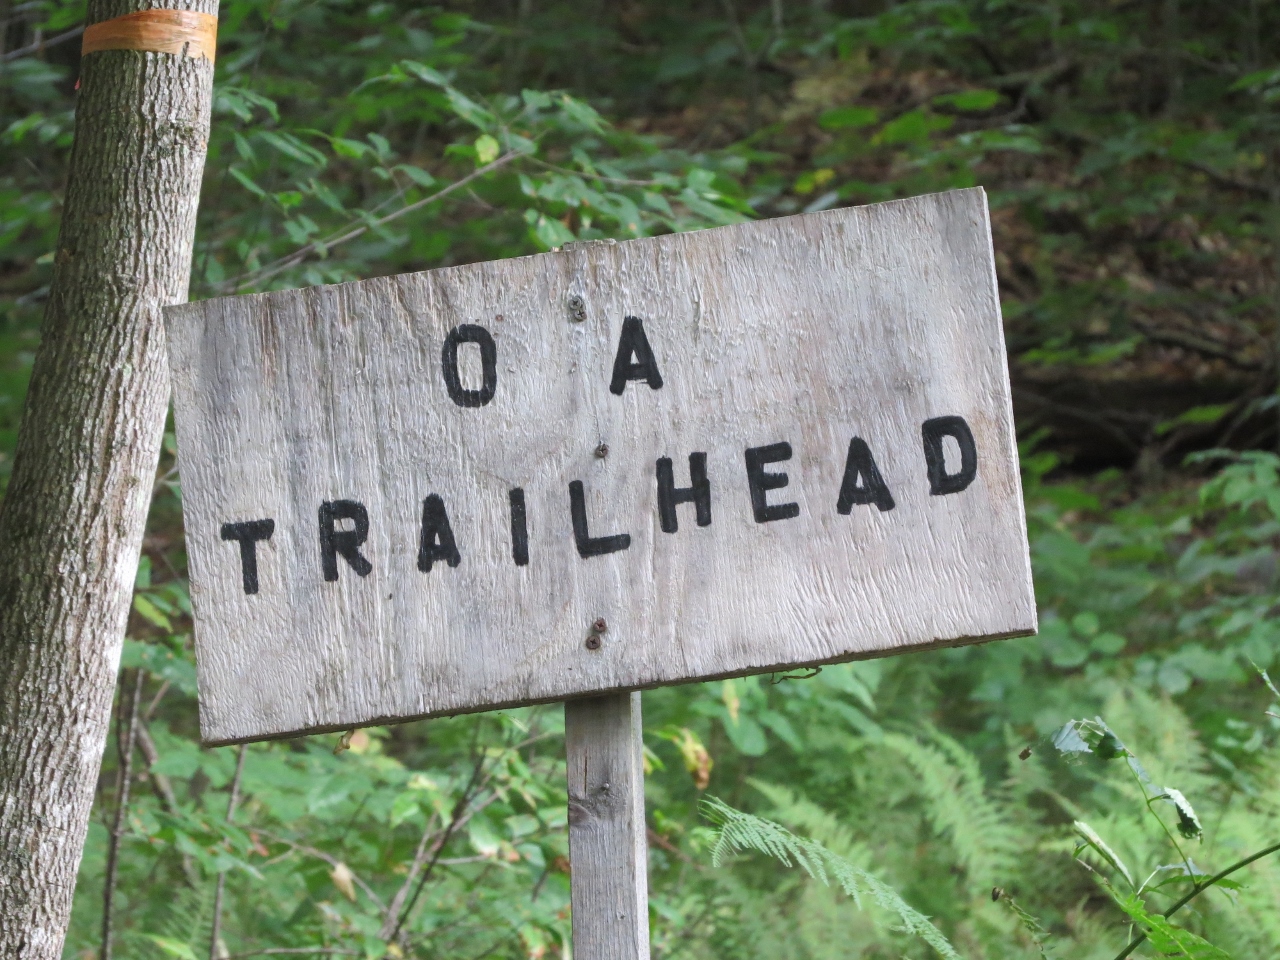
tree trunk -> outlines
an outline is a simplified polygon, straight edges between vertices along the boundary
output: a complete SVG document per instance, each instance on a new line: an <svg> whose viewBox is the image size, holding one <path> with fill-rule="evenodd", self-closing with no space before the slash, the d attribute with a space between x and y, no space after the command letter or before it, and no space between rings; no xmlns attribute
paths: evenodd
<svg viewBox="0 0 1280 960"><path fill-rule="evenodd" d="M0 507L0 960L56 960L61 952L108 725L112 696L170 390L159 307L186 299L199 191L209 129L213 66L207 59L129 50L108 50L84 56L67 191L51 289L7 495ZM89 23L160 5L142 0L89 0ZM217 0L170 0L167 6L217 14Z"/></svg>

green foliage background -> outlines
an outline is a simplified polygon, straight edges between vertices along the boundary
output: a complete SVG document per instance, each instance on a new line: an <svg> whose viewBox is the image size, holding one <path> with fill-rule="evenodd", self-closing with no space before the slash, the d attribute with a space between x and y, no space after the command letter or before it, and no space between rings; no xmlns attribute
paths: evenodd
<svg viewBox="0 0 1280 960"><path fill-rule="evenodd" d="M1040 637L835 667L811 677L764 677L653 691L645 695L654 957L668 958L1115 957L1135 931L1152 931L1135 956L1280 957L1280 861L1262 858L1161 925L1156 917L1206 876L1280 840L1280 699L1257 671L1276 665L1280 509L1276 251L1280 4L1270 0L694 0L667 2L223 0L212 137L196 249L192 297L328 282L536 252L579 238L638 236L982 184L991 198L1042 628ZM570 956L561 712L540 708L248 747L236 812L226 816L238 750L199 748L177 480L169 444L159 477L124 663L120 732L136 670L145 670L139 736L115 890L118 957L207 957L218 878L225 884L219 957L308 949L322 955L453 958ZM73 119L81 2L4 0L0 100L0 483L7 471L48 286ZM66 955L95 956L124 735L109 744ZM1114 735L1064 752L1051 743L1068 721L1101 715ZM1203 835L1186 837L1187 814L1167 788L1190 801ZM1117 759L1120 740L1141 760L1145 782ZM792 872L754 850L806 866Z"/></svg>

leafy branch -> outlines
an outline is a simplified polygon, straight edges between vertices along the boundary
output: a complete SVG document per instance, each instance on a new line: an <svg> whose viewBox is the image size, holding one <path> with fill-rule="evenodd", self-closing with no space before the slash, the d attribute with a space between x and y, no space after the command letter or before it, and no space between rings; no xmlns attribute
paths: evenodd
<svg viewBox="0 0 1280 960"><path fill-rule="evenodd" d="M1166 920L1202 893L1219 883L1237 871L1275 852L1280 852L1280 843L1276 843L1257 852L1233 864L1201 883L1196 883L1193 878L1193 889L1158 916ZM1138 934L1117 956L1113 960L1125 960L1142 943L1149 938L1149 930ZM1152 929L1163 930L1157 922Z"/></svg>
<svg viewBox="0 0 1280 960"><path fill-rule="evenodd" d="M358 226L353 225L344 232L326 241L309 244L264 266L253 272L214 288L221 293L237 292L267 281L285 271L302 263L310 257L355 239L372 230L376 230L401 217L441 200L486 175L506 165L521 155L518 151L509 151L496 159L434 193L407 205L382 217L365 222Z"/></svg>
<svg viewBox="0 0 1280 960"><path fill-rule="evenodd" d="M1076 853L1088 847L1124 876L1130 887L1130 893L1122 897L1104 875L1096 875L1115 901L1141 929L1113 960L1124 960L1144 941L1151 940L1161 952L1175 951L1200 960L1229 960L1228 954L1199 937L1168 922L1171 917L1203 892L1222 883L1234 872L1280 849L1280 843L1266 847L1202 881L1197 878L1202 876L1152 805L1161 800L1174 804L1179 816L1178 830L1185 839L1199 838L1204 834L1199 819L1182 793L1174 788L1155 788L1143 765L1100 717L1093 720L1071 721L1058 731L1053 740L1055 748L1068 757L1091 752L1103 760L1124 759L1142 791L1146 809L1158 822L1179 856L1192 889L1161 914L1151 914L1140 899L1150 879L1136 886L1132 873L1115 851L1087 824L1077 820L1075 826L1082 839Z"/></svg>

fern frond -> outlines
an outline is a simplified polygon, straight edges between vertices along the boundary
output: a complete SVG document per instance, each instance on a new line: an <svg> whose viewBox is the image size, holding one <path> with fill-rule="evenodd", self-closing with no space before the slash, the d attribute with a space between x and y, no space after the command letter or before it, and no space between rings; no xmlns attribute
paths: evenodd
<svg viewBox="0 0 1280 960"><path fill-rule="evenodd" d="M167 957L185 956L184 951L203 950L208 941L208 932L212 922L213 883L207 883L196 888L181 887L176 890L158 927L161 935L146 933L142 934L158 951L159 955ZM147 950L148 954L156 956L157 950Z"/></svg>
<svg viewBox="0 0 1280 960"><path fill-rule="evenodd" d="M903 734L886 733L882 744L903 758L917 775L917 790L928 803L926 815L938 834L948 836L957 857L974 887L987 888L1005 882L1014 868L1020 846L1013 824L1014 816L989 794L976 758L957 742L930 727L926 732L933 745Z"/></svg>
<svg viewBox="0 0 1280 960"><path fill-rule="evenodd" d="M712 866L721 866L726 856L738 851L754 850L768 855L788 866L798 865L811 877L829 886L832 880L862 909L865 896L899 920L902 932L923 939L945 960L961 960L960 956L929 918L912 907L891 887L870 873L812 840L797 836L777 823L739 811L716 798L706 798L703 802L703 814L719 828L719 835L712 851Z"/></svg>
<svg viewBox="0 0 1280 960"><path fill-rule="evenodd" d="M785 787L751 777L747 782L770 802L769 819L782 824L793 830L799 830L838 855L850 858L858 846L850 827L834 814Z"/></svg>

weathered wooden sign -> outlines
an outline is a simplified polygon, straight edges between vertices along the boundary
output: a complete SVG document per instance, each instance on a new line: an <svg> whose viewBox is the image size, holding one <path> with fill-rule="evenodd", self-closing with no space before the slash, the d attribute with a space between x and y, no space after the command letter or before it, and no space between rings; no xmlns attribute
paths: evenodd
<svg viewBox="0 0 1280 960"><path fill-rule="evenodd" d="M1036 622L985 194L975 189L900 201L360 282L186 304L167 311L205 741L222 743L534 702L1028 634Z"/></svg>

